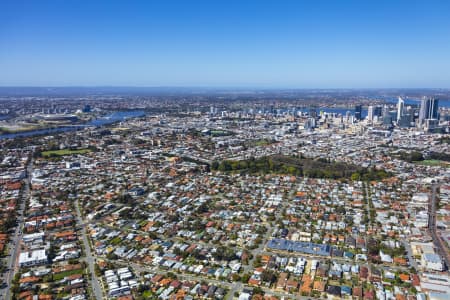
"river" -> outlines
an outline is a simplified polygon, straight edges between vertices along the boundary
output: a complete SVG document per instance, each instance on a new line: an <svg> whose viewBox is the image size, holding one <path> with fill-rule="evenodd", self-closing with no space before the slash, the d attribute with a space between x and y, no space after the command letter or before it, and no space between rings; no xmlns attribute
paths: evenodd
<svg viewBox="0 0 450 300"><path fill-rule="evenodd" d="M98 127L111 124L117 122L123 121L130 118L141 117L145 115L145 112L141 110L135 110L131 111L122 111L114 112L105 116L95 119L83 124L78 125L58 127L56 128L42 129L29 131L14 133L1 134L0 139L12 139L18 137L27 137L37 135L43 135L57 133L74 131L82 129L88 127Z"/></svg>

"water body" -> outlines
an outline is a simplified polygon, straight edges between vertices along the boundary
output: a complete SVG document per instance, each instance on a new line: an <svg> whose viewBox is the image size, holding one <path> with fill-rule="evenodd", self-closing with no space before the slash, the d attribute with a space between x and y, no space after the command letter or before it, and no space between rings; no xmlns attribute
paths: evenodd
<svg viewBox="0 0 450 300"><path fill-rule="evenodd" d="M27 137L37 135L44 135L56 133L67 132L74 131L89 127L98 127L111 124L117 122L123 121L130 118L141 117L145 115L145 112L140 110L136 110L132 111L122 111L114 112L103 117L89 121L90 122L80 125L66 126L55 128L43 129L24 132L4 134L0 135L0 139L14 138L19 137Z"/></svg>

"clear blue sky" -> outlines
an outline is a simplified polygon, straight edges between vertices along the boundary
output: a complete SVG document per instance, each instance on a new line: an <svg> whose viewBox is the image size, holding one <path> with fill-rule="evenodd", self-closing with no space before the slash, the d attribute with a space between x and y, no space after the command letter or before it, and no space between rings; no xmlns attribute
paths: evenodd
<svg viewBox="0 0 450 300"><path fill-rule="evenodd" d="M450 1L425 0L421 1L370 0L253 1L211 0L203 1L187 0L179 1L163 0L159 1L31 0L1 0L0 5L0 86L31 86L212 86L324 88L405 87L450 87Z"/></svg>

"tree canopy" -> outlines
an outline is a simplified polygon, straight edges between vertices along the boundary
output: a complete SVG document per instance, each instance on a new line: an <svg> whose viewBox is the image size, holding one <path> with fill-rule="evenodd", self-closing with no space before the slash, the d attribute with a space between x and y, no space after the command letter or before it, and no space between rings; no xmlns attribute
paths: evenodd
<svg viewBox="0 0 450 300"><path fill-rule="evenodd" d="M285 174L315 178L344 179L361 180L378 180L391 176L383 170L377 170L373 168L365 168L351 164L340 162L334 162L324 159L314 159L301 157L280 155L273 155L259 158L252 158L245 160L224 160L220 162L215 161L211 165L211 169L223 172L238 172L246 174L266 174L270 173L277 174Z"/></svg>

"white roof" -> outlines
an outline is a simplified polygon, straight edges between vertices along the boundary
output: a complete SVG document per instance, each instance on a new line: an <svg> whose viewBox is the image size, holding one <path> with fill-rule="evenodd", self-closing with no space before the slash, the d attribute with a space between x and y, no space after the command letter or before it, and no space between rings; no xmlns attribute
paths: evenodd
<svg viewBox="0 0 450 300"><path fill-rule="evenodd" d="M27 234L23 235L22 239L25 240L32 240L37 239L43 237L44 237L45 233L43 232L36 232L38 233Z"/></svg>
<svg viewBox="0 0 450 300"><path fill-rule="evenodd" d="M45 249L39 249L37 250L36 250L28 252L24 252L20 253L19 260L19 264L26 263L32 263L37 261L46 260L47 258L47 256L45 252Z"/></svg>
<svg viewBox="0 0 450 300"><path fill-rule="evenodd" d="M439 255L432 253L424 253L423 256L426 261L434 263L441 263L441 259Z"/></svg>

